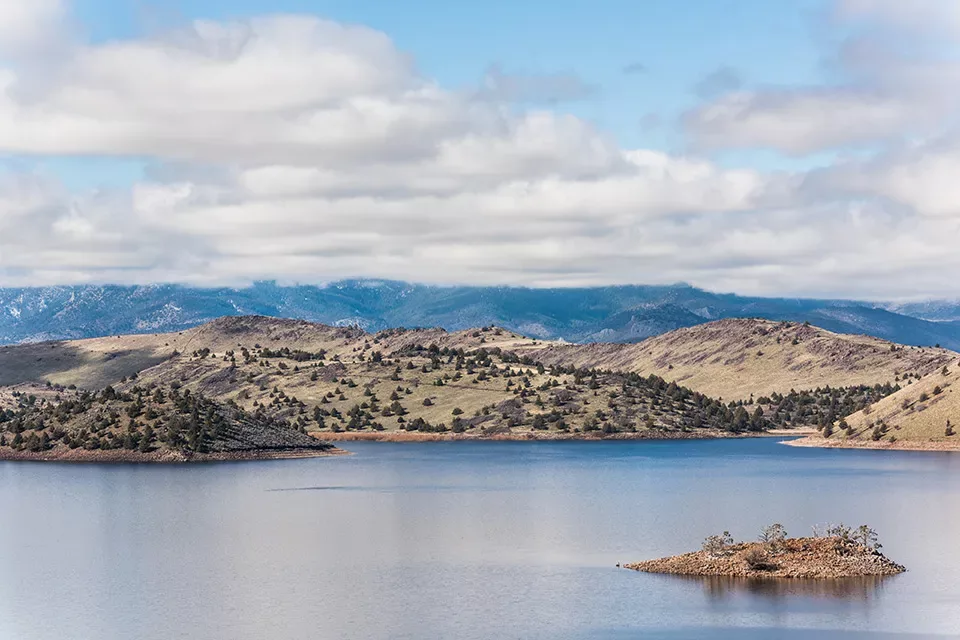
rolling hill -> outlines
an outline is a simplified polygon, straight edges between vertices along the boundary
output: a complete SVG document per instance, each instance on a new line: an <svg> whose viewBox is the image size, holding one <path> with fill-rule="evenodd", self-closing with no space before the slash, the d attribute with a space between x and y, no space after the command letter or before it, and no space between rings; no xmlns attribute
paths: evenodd
<svg viewBox="0 0 960 640"><path fill-rule="evenodd" d="M266 421L277 420L324 438L457 435L464 437L695 437L742 433L776 427L817 426L854 412L897 390L897 383L935 372L958 355L945 350L904 347L869 337L837 335L812 326L756 320L724 320L677 331L639 343L578 345L531 339L502 328L490 327L454 332L438 329L389 329L372 334L353 327L333 327L304 321L261 317L226 317L183 332L145 334L0 347L0 404L30 395L69 394L111 386L123 394L190 392Z"/></svg>
<svg viewBox="0 0 960 640"><path fill-rule="evenodd" d="M743 400L778 393L828 386L838 387L897 382L906 375L926 375L953 360L957 354L945 349L909 347L866 336L838 334L811 325L754 319L728 319L678 330L634 344L544 345L535 356L544 363L603 368L658 375L711 396L731 400Z"/></svg>
<svg viewBox="0 0 960 640"><path fill-rule="evenodd" d="M960 448L960 400L960 362L954 360L939 369L917 379L911 379L899 391L884 398L834 424L831 429L809 439L803 444L886 448L895 446L906 447L955 449Z"/></svg>

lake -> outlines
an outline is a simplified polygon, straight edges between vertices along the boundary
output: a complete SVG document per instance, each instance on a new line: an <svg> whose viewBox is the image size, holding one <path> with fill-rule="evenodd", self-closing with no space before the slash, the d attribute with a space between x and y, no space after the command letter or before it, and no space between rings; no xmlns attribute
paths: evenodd
<svg viewBox="0 0 960 640"><path fill-rule="evenodd" d="M332 458L174 466L0 462L0 637L18 640L411 638L656 638L805 639L918 638L960 635L960 454L826 450L787 447L766 439L662 442L594 442L344 443L355 455ZM763 525L781 521L791 535L808 535L811 525L842 521L877 528L886 553L910 570L886 580L831 583L750 583L648 575L615 568L616 564L698 549L705 536L727 529L738 539L754 539Z"/></svg>

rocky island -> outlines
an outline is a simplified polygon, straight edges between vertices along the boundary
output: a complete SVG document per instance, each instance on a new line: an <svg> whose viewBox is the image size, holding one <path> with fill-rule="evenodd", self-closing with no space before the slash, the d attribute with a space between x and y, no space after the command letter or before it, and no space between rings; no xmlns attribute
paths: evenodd
<svg viewBox="0 0 960 640"><path fill-rule="evenodd" d="M759 541L735 543L728 532L707 538L700 551L659 559L623 565L625 568L643 572L693 576L722 576L744 578L774 578L829 579L895 575L906 571L905 567L892 561L882 554L875 532L865 525L855 529L840 525L830 526L822 534L803 538L788 538L782 525L772 525L764 529Z"/></svg>

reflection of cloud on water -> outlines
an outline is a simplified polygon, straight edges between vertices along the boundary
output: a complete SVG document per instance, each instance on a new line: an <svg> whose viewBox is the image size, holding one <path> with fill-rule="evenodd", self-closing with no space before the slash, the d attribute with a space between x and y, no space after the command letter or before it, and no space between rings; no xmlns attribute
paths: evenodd
<svg viewBox="0 0 960 640"><path fill-rule="evenodd" d="M809 640L941 640L946 636L879 631L863 631L832 629L793 629L777 627L693 627L674 629L654 629L640 633L635 629L621 629L608 630L598 637L593 631L588 635L582 636L583 640L601 637L605 640L634 640L638 638L655 638L659 640ZM581 640L581 636L574 636L577 640Z"/></svg>
<svg viewBox="0 0 960 640"><path fill-rule="evenodd" d="M699 577L695 576L676 576L682 579L702 583L705 593L712 599L721 599L740 594L746 594L772 600L781 600L795 596L869 602L878 597L883 588L884 581L891 578L878 576L837 579L779 579L775 578L755 579L720 576Z"/></svg>

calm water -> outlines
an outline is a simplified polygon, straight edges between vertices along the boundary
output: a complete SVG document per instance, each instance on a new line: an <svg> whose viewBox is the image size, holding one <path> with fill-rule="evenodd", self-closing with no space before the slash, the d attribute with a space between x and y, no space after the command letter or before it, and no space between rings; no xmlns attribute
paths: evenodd
<svg viewBox="0 0 960 640"><path fill-rule="evenodd" d="M232 463L185 467L0 463L0 637L21 640L103 639L534 638L912 638L960 636L960 455L795 449L767 440L661 443L351 443L355 456L311 460ZM753 538L764 523L782 521L792 534L806 534L811 524L838 521L875 526L890 556L908 566L909 573L883 581L830 584L749 584L646 575L615 568L614 564L695 549L707 534L729 529L736 537Z"/></svg>

